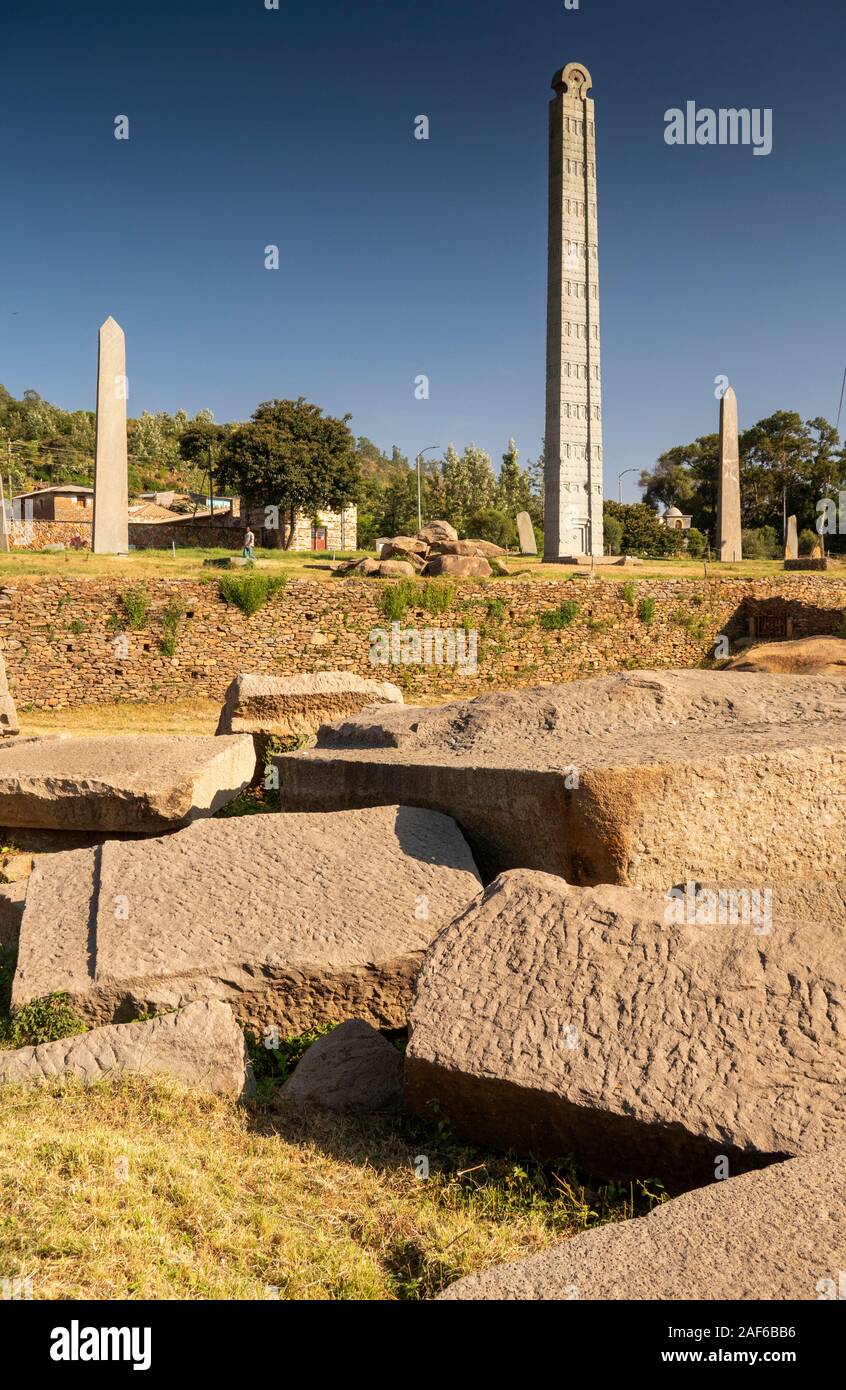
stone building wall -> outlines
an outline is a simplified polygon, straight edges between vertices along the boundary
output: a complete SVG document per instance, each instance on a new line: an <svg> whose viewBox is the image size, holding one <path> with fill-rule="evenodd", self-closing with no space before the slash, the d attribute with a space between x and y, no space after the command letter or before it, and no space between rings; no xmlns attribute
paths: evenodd
<svg viewBox="0 0 846 1390"><path fill-rule="evenodd" d="M184 520L169 522L129 522L129 545L137 549L170 549L172 545L196 548L219 548L237 551L242 550L246 523L240 517L212 522L187 516ZM52 521L34 519L28 522L12 523L12 548L36 551L55 544L63 544L68 548L91 549L91 510L81 506L61 508L67 515ZM320 513L320 521L327 529L326 549L353 550L357 548L357 509L351 506L344 515L343 524L340 513ZM293 550L304 551L312 549L312 523L309 518L298 516ZM257 519L252 523L258 545L275 548L277 533L263 527ZM264 509L257 514L263 519Z"/></svg>
<svg viewBox="0 0 846 1390"><path fill-rule="evenodd" d="M337 668L371 676L371 632L391 630L378 605L386 584L372 580L292 581L251 618L220 600L217 575L199 580L146 580L151 616L143 631L119 630L120 595L132 586L128 580L69 578L23 579L0 590L0 645L6 662L10 687L19 708L52 709L119 701L152 702L197 697L221 700L230 681L242 671L281 675ZM510 579L457 584L452 610L436 617L410 608L400 628L469 630L478 634L478 669L475 675L452 666L404 664L377 667L375 673L402 686L411 700L416 696L471 695L494 689L561 681L633 668L694 667L706 661L719 634L731 634L732 648L749 633L749 608L779 624L792 612L794 635L841 630L846 613L846 579L805 575L771 580L638 580L633 594L618 581L578 579L551 583ZM183 609L174 656L163 654L161 614L175 599ZM580 605L571 625L552 631L541 626L541 616L570 599ZM642 599L655 601L651 622L637 616Z"/></svg>

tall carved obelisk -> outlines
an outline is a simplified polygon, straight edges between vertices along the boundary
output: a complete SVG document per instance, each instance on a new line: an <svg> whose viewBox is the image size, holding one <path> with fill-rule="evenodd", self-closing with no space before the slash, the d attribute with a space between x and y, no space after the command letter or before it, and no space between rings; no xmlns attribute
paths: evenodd
<svg viewBox="0 0 846 1390"><path fill-rule="evenodd" d="M92 550L99 554L126 554L128 550L128 482L125 339L123 331L113 318L109 317L99 329L93 523Z"/></svg>
<svg viewBox="0 0 846 1390"><path fill-rule="evenodd" d="M603 555L603 473L600 356L598 246L594 102L588 95L593 83L590 74L583 64L571 63L553 77L549 124L549 202L544 561L556 562L568 556Z"/></svg>
<svg viewBox="0 0 846 1390"><path fill-rule="evenodd" d="M733 388L729 387L721 399L720 410L720 457L718 483L717 529L716 546L718 559L722 561L740 561L742 557L740 493L739 478L739 443L737 399Z"/></svg>

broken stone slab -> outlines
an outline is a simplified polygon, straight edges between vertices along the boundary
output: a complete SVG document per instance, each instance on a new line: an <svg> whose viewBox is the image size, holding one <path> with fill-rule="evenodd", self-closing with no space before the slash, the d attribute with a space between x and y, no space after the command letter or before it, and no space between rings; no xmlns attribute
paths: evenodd
<svg viewBox="0 0 846 1390"><path fill-rule="evenodd" d="M446 542L454 542L458 540L458 533L451 524L443 520L435 520L428 523L416 533L418 540L424 542L429 546Z"/></svg>
<svg viewBox="0 0 846 1390"><path fill-rule="evenodd" d="M846 802L832 791L846 774L846 688L842 679L701 671L632 672L534 689L495 693L435 707L383 709L320 730L316 748L278 756L282 803L289 810L334 810L396 802L426 806L452 816L467 835L485 880L508 868L527 867L560 874L575 884L620 883L661 891L689 879L766 879L776 863L780 880L841 878L842 846L846 837Z"/></svg>
<svg viewBox="0 0 846 1390"><path fill-rule="evenodd" d="M721 1156L732 1173L846 1141L846 924L777 920L734 899L735 912L688 911L684 897L662 898L615 886L579 889L552 875L515 871L501 876L432 943L416 984L405 1067L405 1102L420 1116L430 1115L433 1102L455 1132L479 1144L553 1160L571 1156L588 1172L630 1180L654 1177L686 1187L710 1181Z"/></svg>
<svg viewBox="0 0 846 1390"><path fill-rule="evenodd" d="M401 558L405 559L413 555L420 558L424 558L428 551L428 544L414 537L404 536L397 536L382 545L379 559L386 560L393 558Z"/></svg>
<svg viewBox="0 0 846 1390"><path fill-rule="evenodd" d="M481 555L436 554L427 560L425 575L433 577L443 576L457 578L488 578L494 573L488 560Z"/></svg>
<svg viewBox="0 0 846 1390"><path fill-rule="evenodd" d="M145 842L109 841L99 848L46 856L29 880L12 995L13 1007L61 990L94 1022L111 1022L182 1006L197 999L221 999L230 1004L241 1022L257 1031L278 1023L285 1034L297 1034L314 1025L355 1017L386 1028L404 1027L413 982L427 945L479 889L480 883L467 843L452 821L436 813L395 806L328 816L270 814L199 821L180 832Z"/></svg>
<svg viewBox="0 0 846 1390"><path fill-rule="evenodd" d="M414 578L418 572L411 560L388 559L380 561L375 577L384 579L399 578Z"/></svg>
<svg viewBox="0 0 846 1390"><path fill-rule="evenodd" d="M736 655L723 669L740 671L798 675L802 674L846 677L846 639L827 636L816 636L799 639L767 643L757 643Z"/></svg>
<svg viewBox="0 0 846 1390"><path fill-rule="evenodd" d="M398 1049L366 1022L349 1019L310 1046L283 1087L283 1095L298 1103L315 1104L338 1112L364 1113L399 1109L402 1096L402 1057Z"/></svg>
<svg viewBox="0 0 846 1390"><path fill-rule="evenodd" d="M482 556L487 558L503 556L507 553L504 548L488 541L468 539L451 542L439 542L433 548L435 553L444 555L473 556Z"/></svg>
<svg viewBox="0 0 846 1390"><path fill-rule="evenodd" d="M249 786L255 771L256 754L250 737L124 735L120 736L29 739L0 746L0 826L65 830L142 832L153 833L183 825L198 817L211 815Z"/></svg>
<svg viewBox="0 0 846 1390"><path fill-rule="evenodd" d="M188 1086L237 1100L253 1088L244 1036L228 1006L218 1001L192 1003L184 1009L150 1020L100 1028L57 1041L0 1052L0 1082L35 1082L69 1075L89 1084L114 1075L165 1075Z"/></svg>
<svg viewBox="0 0 846 1390"><path fill-rule="evenodd" d="M457 1281L439 1296L444 1300L757 1300L834 1300L840 1296L846 1233L846 1147L777 1164L764 1170L733 1177L676 1197L645 1216L581 1233L537 1256L493 1268Z"/></svg>
<svg viewBox="0 0 846 1390"><path fill-rule="evenodd" d="M1 652L0 655L0 737L16 736L19 732L19 723L15 705L9 690L5 662Z"/></svg>
<svg viewBox="0 0 846 1390"><path fill-rule="evenodd" d="M365 679L353 673L341 671L325 671L284 677L249 674L238 675L228 687L216 732L218 736L234 734L250 734L254 737L259 769L263 767L265 754L271 739L314 735L321 724L354 714L370 705L403 704L403 695L398 687L390 683Z"/></svg>
<svg viewBox="0 0 846 1390"><path fill-rule="evenodd" d="M354 559L337 564L333 567L333 574L339 577L378 577L380 562L367 557L358 560Z"/></svg>

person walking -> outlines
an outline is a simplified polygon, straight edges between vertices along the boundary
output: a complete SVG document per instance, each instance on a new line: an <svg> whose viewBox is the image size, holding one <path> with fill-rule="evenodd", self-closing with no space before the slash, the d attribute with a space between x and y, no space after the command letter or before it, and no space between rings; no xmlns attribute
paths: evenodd
<svg viewBox="0 0 846 1390"><path fill-rule="evenodd" d="M248 527L245 536L243 552L244 559L253 560L253 553L255 545L255 537L252 529Z"/></svg>

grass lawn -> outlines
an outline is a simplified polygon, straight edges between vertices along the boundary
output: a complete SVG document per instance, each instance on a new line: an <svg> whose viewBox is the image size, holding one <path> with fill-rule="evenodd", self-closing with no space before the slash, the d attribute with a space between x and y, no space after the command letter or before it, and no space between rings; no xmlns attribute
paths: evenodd
<svg viewBox="0 0 846 1390"><path fill-rule="evenodd" d="M88 552L70 551L46 554L20 551L0 555L0 583L48 577L114 578L136 580L147 577L176 578L216 577L221 572L203 565L205 559L220 559L238 552L185 548L172 551L138 550L124 557L95 556ZM268 562L267 573L283 574L291 579L331 580L333 561L373 552L285 552L278 550L256 550L256 558ZM702 580L706 570L702 561L670 559L649 561L635 568L604 566L597 568L603 579L619 582L650 578ZM514 575L535 582L548 582L588 573L584 567L548 565L533 557L524 557L514 554L507 558ZM707 578L759 579L785 577L782 561L758 561L727 564L709 563L707 568ZM842 578L845 571L835 566L820 577ZM377 587L385 582L377 579L368 581Z"/></svg>
<svg viewBox="0 0 846 1390"><path fill-rule="evenodd" d="M86 1088L75 1082L46 1082L34 1088L4 1085L0 1121L0 1272L5 1279L31 1279L34 1299L412 1299L432 1297L454 1279L501 1261L529 1255L590 1226L643 1213L664 1196L658 1187L588 1187L568 1168L544 1169L463 1147L439 1129L405 1117L342 1117L323 1112L297 1112L275 1095L244 1108L158 1081L125 1078ZM418 1155L428 1156L430 1177L421 1180L414 1167Z"/></svg>
<svg viewBox="0 0 846 1390"><path fill-rule="evenodd" d="M30 736L65 732L77 736L101 736L131 734L171 734L214 735L223 701L197 698L153 703L135 703L125 702L77 707L69 709L24 711L19 714L21 733Z"/></svg>

